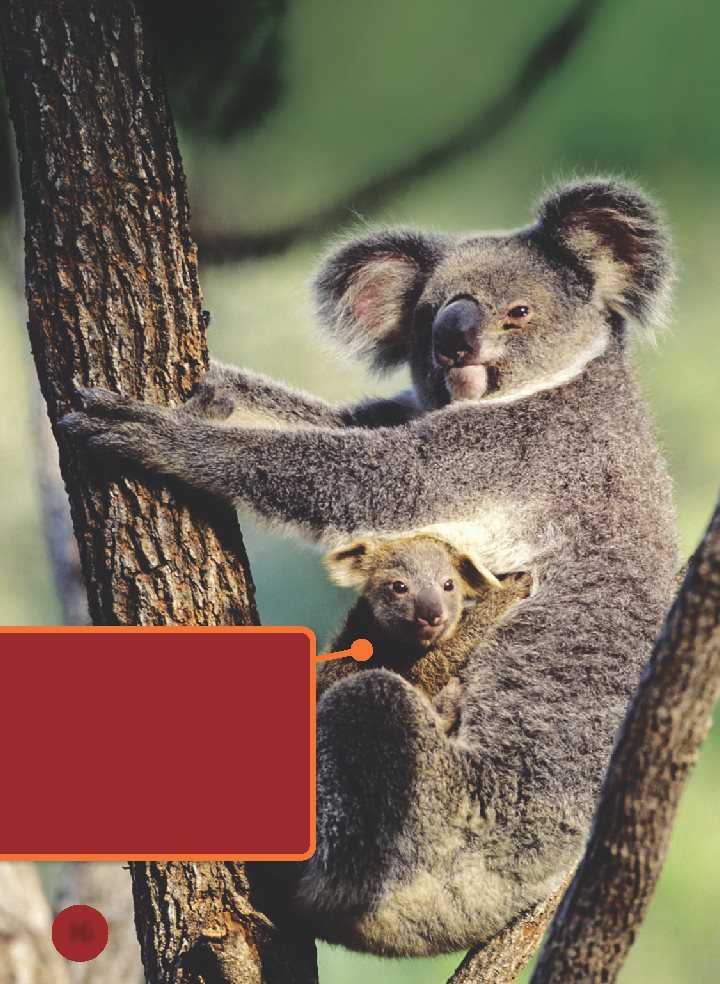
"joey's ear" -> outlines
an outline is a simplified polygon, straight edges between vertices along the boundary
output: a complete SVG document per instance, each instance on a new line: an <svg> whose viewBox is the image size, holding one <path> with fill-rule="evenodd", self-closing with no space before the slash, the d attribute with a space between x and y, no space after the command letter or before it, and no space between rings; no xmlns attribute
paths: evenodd
<svg viewBox="0 0 720 984"><path fill-rule="evenodd" d="M439 238L411 231L386 231L349 241L327 257L314 278L313 287L320 320L327 332L353 354L368 359L376 369L388 368L407 360L413 308L426 279L442 252L444 246Z"/></svg>
<svg viewBox="0 0 720 984"><path fill-rule="evenodd" d="M531 233L573 265L578 265L592 276L600 299L611 309L644 325L663 323L673 278L669 237L661 214L656 205L634 185L621 180L598 178L562 185L541 204L538 224Z"/></svg>
<svg viewBox="0 0 720 984"><path fill-rule="evenodd" d="M361 540L343 544L327 553L323 560L332 580L340 586L361 588L365 582L367 573L368 563L374 551L373 547L368 541Z"/></svg>
<svg viewBox="0 0 720 984"><path fill-rule="evenodd" d="M491 571L480 562L478 558L471 553L457 552L454 558L455 566L467 587L474 593L482 593L490 589L499 587L499 581Z"/></svg>

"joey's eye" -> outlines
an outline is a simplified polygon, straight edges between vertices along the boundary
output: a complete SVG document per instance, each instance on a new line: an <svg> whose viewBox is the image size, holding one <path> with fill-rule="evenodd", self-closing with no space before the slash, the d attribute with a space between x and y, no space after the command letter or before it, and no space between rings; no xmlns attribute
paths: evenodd
<svg viewBox="0 0 720 984"><path fill-rule="evenodd" d="M507 314L508 317L514 319L519 319L527 317L530 311L529 307L526 305L517 305L510 309Z"/></svg>
<svg viewBox="0 0 720 984"><path fill-rule="evenodd" d="M391 588L394 593L400 595L407 593L408 589L406 584L399 580L397 580L391 583Z"/></svg>
<svg viewBox="0 0 720 984"><path fill-rule="evenodd" d="M449 592L454 590L454 584L453 580L450 579L446 580L446 581L443 586L444 590Z"/></svg>

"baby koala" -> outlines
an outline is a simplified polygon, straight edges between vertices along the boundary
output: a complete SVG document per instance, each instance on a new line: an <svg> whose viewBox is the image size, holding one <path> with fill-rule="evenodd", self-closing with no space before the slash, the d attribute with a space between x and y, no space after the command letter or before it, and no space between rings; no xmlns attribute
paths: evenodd
<svg viewBox="0 0 720 984"><path fill-rule="evenodd" d="M456 725L462 688L457 675L487 630L512 604L530 595L531 577L524 573L495 576L470 553L431 533L411 533L398 536L367 538L339 546L326 556L326 565L335 583L357 588L361 594L331 646L333 650L347 649L358 638L368 639L373 645L373 657L364 663L345 658L320 664L317 683L318 699L337 679L380 666L397 672L431 699L447 731Z"/></svg>

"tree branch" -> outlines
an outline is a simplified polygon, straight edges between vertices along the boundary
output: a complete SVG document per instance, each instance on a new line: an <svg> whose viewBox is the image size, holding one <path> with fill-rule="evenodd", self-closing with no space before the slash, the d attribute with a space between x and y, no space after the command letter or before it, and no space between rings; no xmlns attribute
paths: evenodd
<svg viewBox="0 0 720 984"><path fill-rule="evenodd" d="M447 984L512 984L534 954L551 919L567 888L571 875L553 896L537 904L532 910L519 916L499 933L487 942L469 951Z"/></svg>
<svg viewBox="0 0 720 984"><path fill-rule="evenodd" d="M660 635L616 743L585 856L551 927L550 934L530 984L564 984L615 981L644 917L662 869L681 793L710 726L712 710L720 685L720 510L718 506L703 540L689 564L681 589Z"/></svg>
<svg viewBox="0 0 720 984"><path fill-rule="evenodd" d="M602 0L580 0L539 40L508 86L491 104L469 120L456 134L424 151L416 158L362 184L328 206L295 223L266 231L250 232L219 232L195 226L195 233L204 262L218 262L263 257L283 252L300 240L320 235L347 223L350 211L362 214L376 208L382 201L405 191L410 183L426 177L465 154L485 147L524 108L546 80L559 70L584 34L602 4Z"/></svg>

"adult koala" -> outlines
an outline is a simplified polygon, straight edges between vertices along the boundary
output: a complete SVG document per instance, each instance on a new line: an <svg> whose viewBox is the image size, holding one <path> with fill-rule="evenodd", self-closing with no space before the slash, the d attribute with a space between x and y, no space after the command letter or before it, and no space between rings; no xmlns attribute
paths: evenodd
<svg viewBox="0 0 720 984"><path fill-rule="evenodd" d="M413 387L395 399L339 409L247 372L217 366L185 409L170 411L95 390L84 392L85 411L64 418L67 432L97 452L116 454L252 510L329 545L367 532L397 533L426 527L471 545L491 571L529 571L536 588L481 643L464 672L465 695L457 736L447 736L427 699L399 676L385 670L368 671L330 687L318 706L318 849L300 877L295 900L319 936L354 948L392 955L420 955L465 948L494 934L518 913L556 889L581 851L615 734L671 595L678 562L670 484L629 365L629 323L646 324L661 315L671 275L665 230L652 203L631 185L598 179L563 186L543 202L536 224L514 233L456 237L392 231L354 240L329 257L315 282L321 316L329 329L379 367L410 361Z"/></svg>

